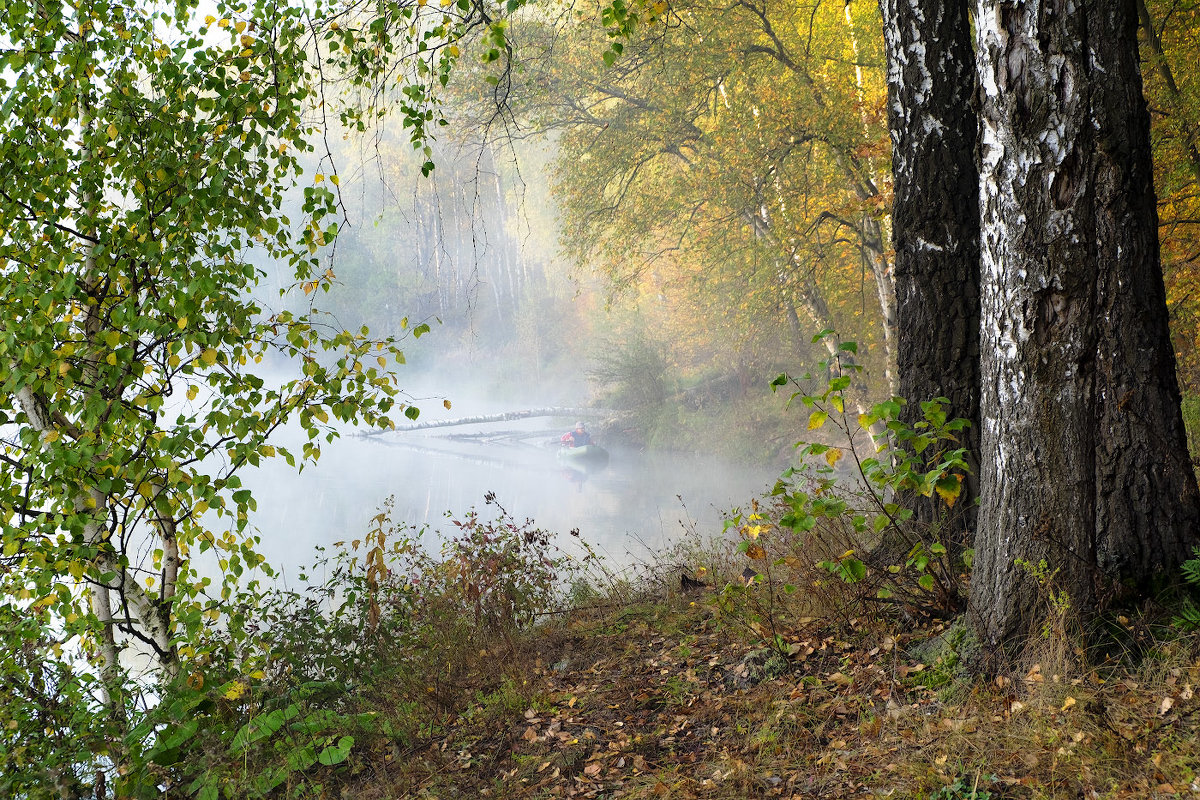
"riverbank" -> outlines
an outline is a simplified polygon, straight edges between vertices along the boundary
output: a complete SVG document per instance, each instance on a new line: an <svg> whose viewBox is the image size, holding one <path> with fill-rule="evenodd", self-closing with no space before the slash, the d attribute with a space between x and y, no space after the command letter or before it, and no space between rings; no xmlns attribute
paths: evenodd
<svg viewBox="0 0 1200 800"><path fill-rule="evenodd" d="M254 603L255 619L171 690L149 721L146 790L172 785L203 798L626 798L630 800L770 798L919 798L925 800L1024 798L1140 798L1200 796L1200 634L1181 631L1161 605L1111 612L1084 642L1066 604L1055 604L1019 659L981 675L965 669L978 660L966 625L918 616L915 607L871 602L814 560L816 549L769 559L765 520L757 507L740 520L742 537L691 538L619 575L600 558L565 554L553 534L498 510L496 517L465 515L435 553L384 509L364 539L349 542L308 571L315 578L300 591L273 590Z"/></svg>
<svg viewBox="0 0 1200 800"><path fill-rule="evenodd" d="M945 624L896 627L857 620L837 626L821 619L788 624L780 632L788 655L763 647L756 632L716 610L710 589L619 607L576 611L497 652L481 653L477 667L427 737L404 746L382 742L357 754L350 797L584 797L588 798L903 797L923 798L1184 797L1199 795L1196 686L1200 684L1200 648L1195 638L1162 639L1135 659L1133 650L1095 668L1072 667L1073 654L1047 652L1014 672L984 680L961 672ZM1145 641L1152 631L1130 627L1135 641Z"/></svg>

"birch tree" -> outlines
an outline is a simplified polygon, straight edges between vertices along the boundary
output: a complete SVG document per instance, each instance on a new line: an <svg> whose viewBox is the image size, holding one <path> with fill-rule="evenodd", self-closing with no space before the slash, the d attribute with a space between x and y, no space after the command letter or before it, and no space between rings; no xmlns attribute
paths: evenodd
<svg viewBox="0 0 1200 800"><path fill-rule="evenodd" d="M971 104L975 83L975 62L965 4L919 0L882 0L880 4L886 48L894 194L892 212L897 320L897 391L911 401L904 409L910 424L921 421L919 401L946 396L951 416L970 420L963 443L972 455L978 452L979 396L979 237L978 170L975 159L978 119ZM970 480L961 499L965 507L972 507L977 488ZM931 509L921 505L917 514L929 518Z"/></svg>
<svg viewBox="0 0 1200 800"><path fill-rule="evenodd" d="M40 635L23 623L5 647L26 648L61 666L56 685L78 680L115 728L103 751L113 764L122 726L134 709L124 652L133 648L153 665L138 686L166 685L196 659L200 631L228 613L229 586L209 592L192 559L208 550L230 581L260 563L249 521L256 503L238 477L245 468L277 456L293 464L315 460L336 422L389 426L389 413L417 413L398 399L399 387L388 366L401 358L398 342L335 328L303 301L252 299L261 273L250 257L286 263L294 276L293 295L311 300L336 277L320 254L335 235L336 174L302 174L316 101L310 28L302 10L267 2L249 6L217 6L205 20L186 2L160 8L118 0L85 0L80 3L7 3L0 17L0 420L0 551L1 618L38 621ZM307 442L294 452L272 445L272 434L290 419L307 432ZM295 378L271 383L257 365L276 354L293 360ZM41 764L32 762L0 768L9 777L32 770L34 787ZM294 190L298 212L285 211L285 192Z"/></svg>
<svg viewBox="0 0 1200 800"><path fill-rule="evenodd" d="M981 498L970 613L987 646L1017 643L1038 618L1045 582L1066 593L1074 610L1087 617L1112 597L1166 575L1190 554L1200 519L1195 478L1187 455L1160 263L1147 110L1139 71L1136 4L1131 0L1104 4L1016 3L979 0L976 12L978 71L982 97L981 243L982 387Z"/></svg>

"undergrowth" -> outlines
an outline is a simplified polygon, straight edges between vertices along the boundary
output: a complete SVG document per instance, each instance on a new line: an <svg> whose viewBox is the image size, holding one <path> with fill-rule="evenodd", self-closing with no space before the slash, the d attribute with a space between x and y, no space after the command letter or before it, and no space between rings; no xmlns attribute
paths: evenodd
<svg viewBox="0 0 1200 800"><path fill-rule="evenodd" d="M1044 588L1044 620L1022 655L997 674L973 671L974 635L961 615L972 555L961 536L967 459L942 400L923 403L916 424L903 423L898 398L857 414L847 410L848 362L833 364L831 384L813 393L782 375L775 388L791 386L814 437L768 495L731 512L723 532L691 530L661 553L619 575L590 557L570 558L534 522L514 520L489 496L494 519L472 512L450 521L435 552L426 531L395 523L388 503L365 536L323 553L302 588L247 596L242 635L214 629L212 637L230 643L169 688L128 743L137 756L121 790L130 796L173 795L203 798L331 797L731 798L761 797L1031 798L1122 798L1199 795L1200 636L1188 629L1196 608L1128 610L1105 618L1113 645L1089 649L1072 623L1070 605L1043 564L1025 564Z"/></svg>

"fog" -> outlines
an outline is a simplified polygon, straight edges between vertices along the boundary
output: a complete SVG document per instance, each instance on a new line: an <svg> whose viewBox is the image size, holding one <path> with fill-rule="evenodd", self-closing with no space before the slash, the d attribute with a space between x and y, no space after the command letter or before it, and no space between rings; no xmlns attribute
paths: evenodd
<svg viewBox="0 0 1200 800"><path fill-rule="evenodd" d="M615 411L583 416L611 456L606 468L585 474L562 466L556 457L558 438L574 424L575 416L404 432L344 431L340 440L322 444L322 457L299 473L277 458L241 475L258 502L250 521L261 537L261 552L288 577L314 561L314 548L362 537L388 497L395 497L394 519L417 528L428 524L427 544L436 551L438 530L448 528L447 514L460 517L474 506L485 518L496 514L483 503L488 492L517 520L528 518L569 544L572 530L616 565L631 563L675 540L686 530L718 534L725 513L761 494L779 474L776 465L742 466L718 454L719 444L694 443L683 453L670 446L651 447L632 429L670 406L665 376L638 366L648 324L628 322L637 312L617 310L602 280L557 255L557 217L546 171L553 159L553 142L523 151L448 147L438 152L434 176L425 179L403 160L353 167L362 152L348 145L342 156L342 189L349 217L329 258L338 279L329 292L296 299L331 313L338 326L353 330L366 323L377 335L403 335L418 322L431 322L432 333L406 343L407 365L397 368L401 387L421 410L421 421L556 406L615 406ZM596 358L619 359L626 345L635 356L624 393L596 382ZM288 284L286 275L266 263L266 294ZM301 431L289 428L275 442L299 449ZM643 383L665 392L647 408ZM622 312L626 333L613 333Z"/></svg>
<svg viewBox="0 0 1200 800"><path fill-rule="evenodd" d="M574 424L573 418L543 418L408 432L390 432L369 436L351 432L323 447L320 460L299 473L277 459L245 474L244 480L259 502L253 521L262 539L261 552L286 576L296 576L299 567L312 564L315 546L361 538L389 495L395 497L394 520L418 529L427 524L426 544L436 550L438 533L450 527L446 514L460 516L474 506L484 518L496 516L496 509L484 505L487 492L517 520L532 519L536 525L555 533L568 551L576 548L572 530L616 567L636 562L690 530L706 535L720 533L724 513L768 488L778 474L774 470L735 465L718 456L644 451L606 442L598 430L596 439L612 453L606 467L585 471L562 465L556 457L559 436ZM512 410L470 395L455 403L451 412L438 408L421 418Z"/></svg>

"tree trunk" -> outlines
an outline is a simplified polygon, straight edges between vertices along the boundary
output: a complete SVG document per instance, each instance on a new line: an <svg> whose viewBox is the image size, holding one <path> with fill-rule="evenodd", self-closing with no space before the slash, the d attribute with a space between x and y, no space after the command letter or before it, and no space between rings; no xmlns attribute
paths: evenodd
<svg viewBox="0 0 1200 800"><path fill-rule="evenodd" d="M971 102L975 81L975 66L966 4L926 0L881 0L887 60L889 125L893 153L894 197L892 214L895 272L898 392L909 401L902 416L910 425L923 419L919 402L945 396L950 401L949 414L972 421L962 441L976 460L979 453L979 173L975 158L978 121ZM962 526L954 538L965 540L973 523L972 514L978 483L973 477L959 499L969 512L958 518ZM935 516L932 504L922 504L917 517L928 522Z"/></svg>
<svg viewBox="0 0 1200 800"><path fill-rule="evenodd" d="M1138 64L1136 7L1132 0L1066 6L1054 1L1022 3L978 0L977 29L982 112L981 228L982 376L982 487L971 602L972 617L986 647L1012 647L1037 623L1045 590L1022 562L1046 561L1056 589L1068 593L1072 610L1086 620L1122 586L1140 586L1171 573L1189 553L1200 517L1195 479L1188 462L1158 249L1156 209L1151 172L1149 127Z"/></svg>

